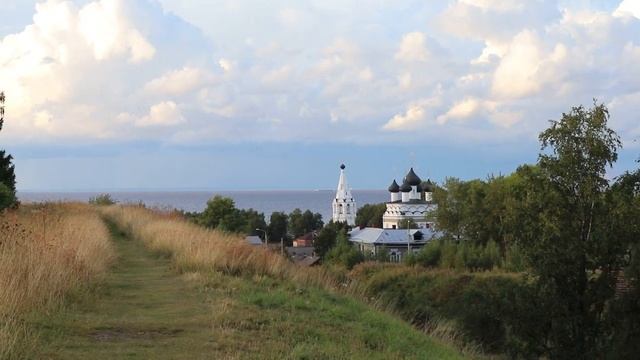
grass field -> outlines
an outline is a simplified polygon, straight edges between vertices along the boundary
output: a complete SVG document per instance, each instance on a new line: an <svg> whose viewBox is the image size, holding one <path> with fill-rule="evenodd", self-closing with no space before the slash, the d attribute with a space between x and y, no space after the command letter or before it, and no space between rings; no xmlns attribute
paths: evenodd
<svg viewBox="0 0 640 360"><path fill-rule="evenodd" d="M257 272L222 271L213 266L184 266L170 249L149 249L149 242L133 238L131 224L112 223L108 226L117 257L111 271L88 291L69 292L64 306L53 311L35 311L25 317L27 326L38 338L32 358L43 359L184 359L405 359L459 359L463 357L455 349L429 337L396 317L376 310L350 297L285 278ZM216 247L204 247L214 252Z"/></svg>
<svg viewBox="0 0 640 360"><path fill-rule="evenodd" d="M27 206L0 214L0 359L21 359L31 357L37 346L37 334L27 321L30 314L54 313L72 296L78 296L87 291L90 284L100 278L108 269L115 255L109 232L97 211L87 205L77 204L46 204L35 206Z"/></svg>

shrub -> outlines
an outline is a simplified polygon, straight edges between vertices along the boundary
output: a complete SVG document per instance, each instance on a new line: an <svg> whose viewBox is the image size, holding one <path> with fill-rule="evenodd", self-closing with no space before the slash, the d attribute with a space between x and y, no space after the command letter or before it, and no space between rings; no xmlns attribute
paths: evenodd
<svg viewBox="0 0 640 360"><path fill-rule="evenodd" d="M344 266L348 269L351 269L357 264L364 261L364 255L350 243L346 238L343 233L338 235L337 243L325 256L325 260L329 263L338 264Z"/></svg>
<svg viewBox="0 0 640 360"><path fill-rule="evenodd" d="M98 195L89 199L89 204L101 206L107 206L116 204L116 202L112 197L111 195L107 193L103 193L103 194Z"/></svg>
<svg viewBox="0 0 640 360"><path fill-rule="evenodd" d="M404 318L420 326L428 326L441 319L453 321L464 335L467 341L480 343L487 351L501 351L506 349L506 345L521 338L524 330L531 332L541 328L539 322L540 316L535 316L538 312L533 307L538 305L520 294L526 283L520 275L497 273L484 273L480 274L453 272L445 270L421 270L400 266L390 267L373 265L367 263L356 266L349 275L363 284L363 290L369 297L378 298L399 313ZM513 324L518 324L518 339L512 329L517 327ZM522 305L513 304L526 304L530 308L522 309ZM517 353L526 353L521 348Z"/></svg>

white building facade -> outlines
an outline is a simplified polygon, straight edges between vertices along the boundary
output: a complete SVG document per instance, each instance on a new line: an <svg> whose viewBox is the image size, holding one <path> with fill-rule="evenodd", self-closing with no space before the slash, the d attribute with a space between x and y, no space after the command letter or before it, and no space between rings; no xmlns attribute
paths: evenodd
<svg viewBox="0 0 640 360"><path fill-rule="evenodd" d="M390 192L390 201L386 205L386 211L383 217L383 228L388 229L395 229L407 227L407 224L414 223L416 228L425 229L433 228L433 222L427 219L427 214L436 207L432 200L433 184L429 181L423 182L411 168L407 175L404 177L402 185L398 185L395 179L387 190Z"/></svg>
<svg viewBox="0 0 640 360"><path fill-rule="evenodd" d="M333 214L332 219L335 222L345 222L351 226L355 226L355 221L357 209L356 203L352 195L351 190L348 185L345 173L345 166L343 163L340 167L340 175L338 184L336 194L332 202L332 210Z"/></svg>

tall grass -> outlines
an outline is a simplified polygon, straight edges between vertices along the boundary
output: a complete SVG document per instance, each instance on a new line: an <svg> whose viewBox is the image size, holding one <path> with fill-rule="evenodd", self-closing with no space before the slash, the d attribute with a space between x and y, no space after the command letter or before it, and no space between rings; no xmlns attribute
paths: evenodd
<svg viewBox="0 0 640 360"><path fill-rule="evenodd" d="M25 358L35 343L32 332L23 317L34 311L48 312L60 305L70 290L78 288L97 275L106 271L115 254L108 230L97 212L87 205L77 204L43 204L24 206L17 210L6 212L0 215L0 359Z"/></svg>
<svg viewBox="0 0 640 360"><path fill-rule="evenodd" d="M217 271L227 274L255 277L266 276L291 281L298 286L313 286L328 291L351 296L380 310L399 316L395 304L384 301L380 298L371 298L366 289L357 282L351 280L346 271L335 271L327 267L300 267L279 254L260 247L250 245L240 236L215 230L207 229L184 220L181 215L169 212L154 211L143 207L127 206L111 206L100 209L104 214L135 238L142 241L152 250L171 255L177 270L182 272ZM447 322L440 323L435 321L427 325L421 324L425 332L447 344L455 346L471 357L476 357L478 348L473 344L462 344L453 326Z"/></svg>

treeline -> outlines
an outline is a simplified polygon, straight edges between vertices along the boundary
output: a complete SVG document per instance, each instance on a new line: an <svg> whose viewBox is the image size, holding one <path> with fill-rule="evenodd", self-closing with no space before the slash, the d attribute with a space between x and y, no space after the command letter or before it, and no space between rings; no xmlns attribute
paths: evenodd
<svg viewBox="0 0 640 360"><path fill-rule="evenodd" d="M322 229L324 225L321 214L312 212L308 210L304 211L297 209L288 214L281 212L273 212L270 216L268 226L264 214L253 209L236 209L235 202L230 198L217 195L208 201L205 209L201 212L185 212L185 217L200 225L214 229L247 235L256 235L264 238L264 231L266 231L269 241L278 242L283 241L288 245L294 239L309 233Z"/></svg>
<svg viewBox="0 0 640 360"><path fill-rule="evenodd" d="M434 199L439 206L432 215L445 238L427 246L410 261L430 267L485 269L498 265L523 272L524 276L514 287L503 281L488 294L479 287L455 300L476 310L468 313L468 323L482 318L487 328L475 338L492 348L507 352L513 357L565 359L634 358L640 351L640 226L640 170L628 171L610 181L606 177L607 170L617 161L622 140L607 125L609 114L605 105L595 104L593 108L575 107L540 134L541 150L536 165L522 165L512 175L491 177L485 180L460 181L451 177L435 190ZM422 282L392 285L394 292L384 290L394 282L383 281L374 293L397 296L409 306L414 292L429 293L439 286L434 278L436 288ZM408 294L403 286L417 287Z"/></svg>

